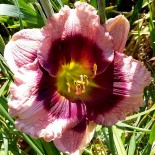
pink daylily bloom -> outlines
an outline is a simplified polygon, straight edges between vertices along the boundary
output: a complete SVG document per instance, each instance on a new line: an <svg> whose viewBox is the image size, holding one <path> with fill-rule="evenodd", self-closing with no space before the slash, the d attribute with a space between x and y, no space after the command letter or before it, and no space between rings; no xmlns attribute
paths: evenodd
<svg viewBox="0 0 155 155"><path fill-rule="evenodd" d="M151 79L150 73L147 70L141 63L129 56L124 55L123 52L129 30L129 24L126 18L122 14L116 17L107 21L104 25L101 25L97 11L87 3L75 2L75 9L71 9L67 6L63 7L60 11L48 19L46 26L41 29L25 29L14 34L12 38L6 46L5 51L5 57L7 62L14 74L14 83L11 84L10 91L12 96L8 103L10 115L15 118L15 124L17 129L36 138L42 137L47 141L53 140L55 145L60 151L76 155L81 154L93 136L96 124L109 126L114 124L119 120L124 119L127 113L137 112L143 104L143 98L142 96L144 87L150 83Z"/></svg>

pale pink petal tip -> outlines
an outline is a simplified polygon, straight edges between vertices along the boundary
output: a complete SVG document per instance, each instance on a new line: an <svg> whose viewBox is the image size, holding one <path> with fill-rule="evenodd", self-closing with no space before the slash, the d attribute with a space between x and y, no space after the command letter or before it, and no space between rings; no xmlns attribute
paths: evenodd
<svg viewBox="0 0 155 155"><path fill-rule="evenodd" d="M4 52L4 56L7 62L7 63L12 71L15 72L22 66L26 64L32 63L36 58L36 54L39 47L40 43L43 38L43 37L39 29L24 29L14 34L12 38L8 43L5 48Z"/></svg>
<svg viewBox="0 0 155 155"><path fill-rule="evenodd" d="M106 24L105 22L106 29L110 34L113 38L114 46L115 51L122 52L124 51L125 46L127 39L130 27L129 22L123 15L119 15L114 18L112 18L106 21Z"/></svg>

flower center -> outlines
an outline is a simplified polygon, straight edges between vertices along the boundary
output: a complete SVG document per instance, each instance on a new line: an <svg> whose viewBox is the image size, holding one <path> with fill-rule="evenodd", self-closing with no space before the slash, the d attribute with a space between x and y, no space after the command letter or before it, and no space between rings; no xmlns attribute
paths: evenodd
<svg viewBox="0 0 155 155"><path fill-rule="evenodd" d="M57 86L58 92L65 96L67 96L74 99L81 98L83 98L82 99L86 97L90 91L91 91L92 87L97 87L97 86L93 81L94 77L95 78L97 69L97 65L95 64L94 64L92 72L90 69L87 69L80 64L75 62L71 62L68 64L62 65L62 66L59 70L58 74L57 75Z"/></svg>

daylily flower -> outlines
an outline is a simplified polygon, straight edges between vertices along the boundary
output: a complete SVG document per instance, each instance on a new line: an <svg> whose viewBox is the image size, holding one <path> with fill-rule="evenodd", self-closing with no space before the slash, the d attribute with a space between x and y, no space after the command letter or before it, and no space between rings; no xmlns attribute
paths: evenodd
<svg viewBox="0 0 155 155"><path fill-rule="evenodd" d="M150 73L147 70L141 63L129 56L124 55L123 52L129 30L129 23L123 15L118 15L117 17L110 19L103 25L101 25L97 11L87 3L75 2L75 9L71 9L66 5L57 13L48 19L46 26L41 29L25 29L15 33L7 45L5 51L5 57L7 62L14 74L14 83L10 86L11 98L8 103L10 115L15 118L15 125L17 129L36 138L43 137L45 141L49 141L53 140L55 145L60 151L72 154L78 154L82 153L84 149L90 141L92 139L96 124L108 126L115 124L117 121L125 118L126 114L131 114L138 111L143 102L142 94L144 87L150 83L151 79Z"/></svg>

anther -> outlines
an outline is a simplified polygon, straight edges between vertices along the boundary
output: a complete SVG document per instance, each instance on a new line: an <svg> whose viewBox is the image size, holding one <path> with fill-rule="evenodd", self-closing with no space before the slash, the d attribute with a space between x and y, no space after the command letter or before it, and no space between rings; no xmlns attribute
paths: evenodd
<svg viewBox="0 0 155 155"><path fill-rule="evenodd" d="M77 80L77 83L81 85L84 85L86 83L83 81Z"/></svg>
<svg viewBox="0 0 155 155"><path fill-rule="evenodd" d="M93 73L93 78L96 76L97 72L97 66L98 65L94 64L93 69L94 75Z"/></svg>

